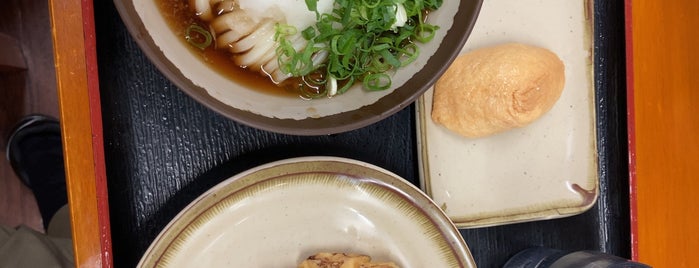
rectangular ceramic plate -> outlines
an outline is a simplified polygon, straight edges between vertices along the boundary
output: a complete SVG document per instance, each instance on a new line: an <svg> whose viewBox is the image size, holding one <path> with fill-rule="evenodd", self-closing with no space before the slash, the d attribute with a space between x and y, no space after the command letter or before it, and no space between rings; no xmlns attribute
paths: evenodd
<svg viewBox="0 0 699 268"><path fill-rule="evenodd" d="M431 118L432 88L417 101L418 133L421 186L460 228L470 228L563 217L578 214L588 209L595 203L598 193L597 159L595 121L595 104L592 60L593 50L591 2L581 0L525 0L515 1L493 0L484 2L476 25L462 52L493 45L511 42L525 43L546 48L557 54L565 64L566 83L562 95L552 109L530 125L485 138L471 139L460 136L433 122Z"/></svg>

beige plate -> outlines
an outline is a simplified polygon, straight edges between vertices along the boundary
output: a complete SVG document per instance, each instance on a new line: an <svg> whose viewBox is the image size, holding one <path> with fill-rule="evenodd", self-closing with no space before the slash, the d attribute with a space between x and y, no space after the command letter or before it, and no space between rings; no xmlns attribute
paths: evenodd
<svg viewBox="0 0 699 268"><path fill-rule="evenodd" d="M394 261L402 267L475 267L472 257L458 231L445 214L419 189L389 171L358 161L332 157L302 157L271 163L239 174L217 185L194 201L172 220L155 240L139 263L140 267L294 267L307 257L321 251L350 252L369 255L376 261Z"/></svg>
<svg viewBox="0 0 699 268"><path fill-rule="evenodd" d="M417 113L419 128L422 187L459 227L478 227L568 216L580 213L590 208L596 201L598 186L592 57L593 53L591 3L581 0L528 0L514 1L494 0L484 1L481 14L462 53L477 48L509 42L520 42L548 48L557 54L566 65L566 85L561 97L551 111L529 126L481 139L470 139L461 137L434 123L430 117L432 94L432 88L419 100Z"/></svg>

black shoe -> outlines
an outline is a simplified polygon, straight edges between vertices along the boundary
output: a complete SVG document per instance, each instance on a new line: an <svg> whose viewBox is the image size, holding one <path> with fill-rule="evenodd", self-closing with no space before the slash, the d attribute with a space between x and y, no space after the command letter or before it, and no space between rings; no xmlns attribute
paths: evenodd
<svg viewBox="0 0 699 268"><path fill-rule="evenodd" d="M34 194L46 227L57 210L67 203L66 183L60 127L58 120L44 115L31 115L22 119L14 128L7 142L7 157L13 169L22 182L28 186Z"/></svg>

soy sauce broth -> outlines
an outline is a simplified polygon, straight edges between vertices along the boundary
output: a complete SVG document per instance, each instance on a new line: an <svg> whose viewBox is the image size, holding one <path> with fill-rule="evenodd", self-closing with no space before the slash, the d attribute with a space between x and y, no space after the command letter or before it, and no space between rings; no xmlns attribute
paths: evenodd
<svg viewBox="0 0 699 268"><path fill-rule="evenodd" d="M231 59L232 54L227 51L215 49L215 45L213 44L202 51L188 43L185 38L185 32L188 27L193 24L197 24L205 29L209 28L208 24L197 18L195 12L190 9L189 4L187 0L155 0L162 15L165 19L171 29L189 49L194 54L213 70L233 81L247 88L267 94L289 97L299 97L299 92L275 84L267 77L255 71L251 71L236 65Z"/></svg>

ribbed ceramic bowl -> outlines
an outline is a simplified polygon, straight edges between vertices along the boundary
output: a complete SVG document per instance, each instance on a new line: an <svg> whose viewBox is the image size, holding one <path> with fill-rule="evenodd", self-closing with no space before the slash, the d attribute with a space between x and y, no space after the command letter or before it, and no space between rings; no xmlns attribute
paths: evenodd
<svg viewBox="0 0 699 268"><path fill-rule="evenodd" d="M295 267L306 258L320 252L367 254L376 262L393 262L402 268L449 267L475 267L473 258L458 230L440 208L416 187L391 172L363 162L338 157L301 157L269 163L231 177L203 194L180 212L163 230L145 253L138 267Z"/></svg>
<svg viewBox="0 0 699 268"><path fill-rule="evenodd" d="M478 0L444 1L442 6L428 15L428 22L440 27L433 41L420 45L420 55L413 63L398 70L392 77L392 87L384 91L370 92L363 90L359 84L341 95L330 98L310 100L264 93L244 85L212 69L196 55L191 50L171 29L159 10L156 1L116 0L114 2L123 20L133 37L147 56L167 78L182 90L201 103L219 113L246 125L274 132L299 135L319 135L343 132L363 127L383 119L408 106L437 80L461 50L475 23L482 1ZM301 0L293 0L303 4Z"/></svg>

